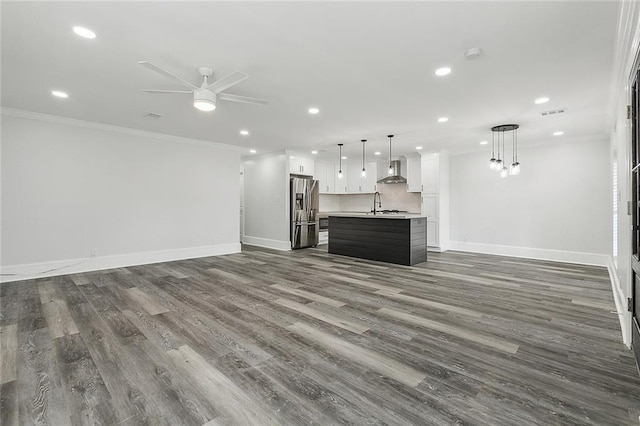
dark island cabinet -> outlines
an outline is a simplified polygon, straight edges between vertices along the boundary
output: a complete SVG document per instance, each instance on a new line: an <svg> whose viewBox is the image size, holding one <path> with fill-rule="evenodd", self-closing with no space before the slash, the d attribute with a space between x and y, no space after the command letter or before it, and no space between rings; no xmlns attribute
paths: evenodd
<svg viewBox="0 0 640 426"><path fill-rule="evenodd" d="M397 217L347 216L329 216L329 253L405 265L413 265L427 261L426 235L426 217L401 218Z"/></svg>

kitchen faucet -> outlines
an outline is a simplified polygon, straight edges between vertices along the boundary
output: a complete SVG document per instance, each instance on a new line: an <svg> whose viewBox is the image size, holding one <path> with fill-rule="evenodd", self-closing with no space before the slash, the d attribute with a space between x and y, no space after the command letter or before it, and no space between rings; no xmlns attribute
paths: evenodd
<svg viewBox="0 0 640 426"><path fill-rule="evenodd" d="M373 201L373 209L372 211L375 216L376 214L376 195L378 199L378 207L381 208L381 195L379 192L375 192L374 194Z"/></svg>

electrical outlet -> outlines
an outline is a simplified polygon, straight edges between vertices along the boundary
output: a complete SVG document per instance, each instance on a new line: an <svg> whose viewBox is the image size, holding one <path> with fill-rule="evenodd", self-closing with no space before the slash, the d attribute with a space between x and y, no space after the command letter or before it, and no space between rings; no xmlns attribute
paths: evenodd
<svg viewBox="0 0 640 426"><path fill-rule="evenodd" d="M90 252L90 256L92 257L96 257L97 255L97 249L91 249Z"/></svg>

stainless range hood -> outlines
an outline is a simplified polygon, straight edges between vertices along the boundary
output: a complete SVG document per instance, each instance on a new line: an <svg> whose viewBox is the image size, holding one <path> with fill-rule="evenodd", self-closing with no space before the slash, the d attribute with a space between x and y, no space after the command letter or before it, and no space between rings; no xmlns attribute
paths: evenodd
<svg viewBox="0 0 640 426"><path fill-rule="evenodd" d="M393 160L390 164L391 168L393 172L392 175L388 176L377 181L378 183L389 184L397 184L401 183L405 184L407 183L407 179L401 175L401 160Z"/></svg>

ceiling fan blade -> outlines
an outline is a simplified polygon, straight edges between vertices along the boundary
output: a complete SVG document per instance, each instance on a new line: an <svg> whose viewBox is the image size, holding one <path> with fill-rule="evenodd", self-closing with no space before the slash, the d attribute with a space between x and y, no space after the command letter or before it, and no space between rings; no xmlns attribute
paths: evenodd
<svg viewBox="0 0 640 426"><path fill-rule="evenodd" d="M219 99L224 100L238 102L253 104L263 105L268 103L268 101L260 99L242 96L225 93L220 93L217 95Z"/></svg>
<svg viewBox="0 0 640 426"><path fill-rule="evenodd" d="M166 90L161 90L145 89L141 89L141 91L151 93L178 93L191 94L194 92L192 91L186 91Z"/></svg>
<svg viewBox="0 0 640 426"><path fill-rule="evenodd" d="M218 93L244 80L248 78L248 75L238 71L236 71L218 80L207 86L208 89L213 91L214 93Z"/></svg>
<svg viewBox="0 0 640 426"><path fill-rule="evenodd" d="M191 88L198 88L195 85L185 80L180 77L165 70L147 61L139 61L139 64L144 66L149 69L163 75L177 80Z"/></svg>

